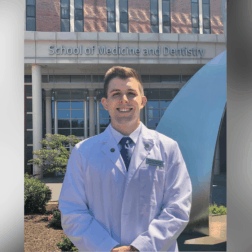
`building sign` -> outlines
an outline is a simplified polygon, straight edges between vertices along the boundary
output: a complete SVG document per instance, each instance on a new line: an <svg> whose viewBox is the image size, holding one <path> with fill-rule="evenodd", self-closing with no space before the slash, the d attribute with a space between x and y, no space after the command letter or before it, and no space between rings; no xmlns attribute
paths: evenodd
<svg viewBox="0 0 252 252"><path fill-rule="evenodd" d="M159 55L168 56L168 55L175 56L200 56L202 57L205 51L204 49L192 48L183 47L181 48L171 48L168 46L159 46L156 48L134 48L117 46L113 47L100 46L84 47L81 45L77 47L66 47L62 45L62 46L57 47L52 44L49 48L50 52L48 53L51 55L55 54L60 55L96 55L124 55L122 56L128 55L141 56L139 55L146 56L161 56Z"/></svg>

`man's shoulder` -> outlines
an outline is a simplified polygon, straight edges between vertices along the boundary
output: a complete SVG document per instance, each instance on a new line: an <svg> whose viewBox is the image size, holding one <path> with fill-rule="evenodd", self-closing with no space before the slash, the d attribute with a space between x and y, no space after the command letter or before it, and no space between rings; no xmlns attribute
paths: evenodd
<svg viewBox="0 0 252 252"><path fill-rule="evenodd" d="M145 128L145 134L146 132L148 136L153 139L156 143L157 144L173 145L173 146L177 144L177 142L173 139L155 130L151 129Z"/></svg>
<svg viewBox="0 0 252 252"><path fill-rule="evenodd" d="M90 149L97 148L97 146L101 144L103 139L104 139L105 134L103 133L105 132L101 133L97 135L93 136L83 140L75 145L75 148L80 151L84 149Z"/></svg>

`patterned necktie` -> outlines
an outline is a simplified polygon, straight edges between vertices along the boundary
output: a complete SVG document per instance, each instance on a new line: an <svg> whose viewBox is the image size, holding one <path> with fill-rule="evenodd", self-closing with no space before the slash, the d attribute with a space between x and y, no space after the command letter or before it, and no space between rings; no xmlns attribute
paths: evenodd
<svg viewBox="0 0 252 252"><path fill-rule="evenodd" d="M131 157L130 144L133 142L131 138L129 137L123 137L120 142L121 147L121 151L120 152L125 164L127 170L128 172L128 169Z"/></svg>

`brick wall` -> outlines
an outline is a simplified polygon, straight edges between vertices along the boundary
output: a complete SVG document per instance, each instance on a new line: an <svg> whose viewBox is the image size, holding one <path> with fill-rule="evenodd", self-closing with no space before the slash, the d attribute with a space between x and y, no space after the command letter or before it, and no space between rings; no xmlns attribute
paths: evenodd
<svg viewBox="0 0 252 252"><path fill-rule="evenodd" d="M60 0L36 0L36 31L41 31L56 32L60 31ZM106 0L84 0L84 32L107 32L107 15ZM129 33L151 33L150 16L150 0L128 0L129 26ZM171 33L192 33L191 20L191 0L171 0ZM221 0L211 0L210 3L211 29L211 34L223 34L223 28L221 10Z"/></svg>
<svg viewBox="0 0 252 252"><path fill-rule="evenodd" d="M107 32L107 15L106 0L84 0L84 32Z"/></svg>
<svg viewBox="0 0 252 252"><path fill-rule="evenodd" d="M191 0L171 0L171 33L192 33L191 16Z"/></svg>
<svg viewBox="0 0 252 252"><path fill-rule="evenodd" d="M36 31L55 32L59 32L60 30L60 0L37 0L36 3Z"/></svg>
<svg viewBox="0 0 252 252"><path fill-rule="evenodd" d="M210 0L210 7L211 25L211 33L214 34L222 34L224 33L223 28L222 18L221 9L221 1L219 0Z"/></svg>
<svg viewBox="0 0 252 252"><path fill-rule="evenodd" d="M128 8L129 28L129 33L150 33L151 31L150 18L150 0L128 0Z"/></svg>

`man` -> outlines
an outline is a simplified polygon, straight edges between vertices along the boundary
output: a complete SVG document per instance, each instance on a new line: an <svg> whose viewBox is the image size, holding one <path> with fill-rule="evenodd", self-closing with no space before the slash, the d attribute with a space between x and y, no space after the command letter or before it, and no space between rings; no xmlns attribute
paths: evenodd
<svg viewBox="0 0 252 252"><path fill-rule="evenodd" d="M104 97L101 101L103 106L110 113L111 123L103 133L85 140L77 144L72 151L68 164L59 200L59 206L63 230L72 242L82 251L174 251L178 251L176 239L186 226L189 220L192 188L188 172L177 143L173 140L153 130L147 129L140 121L140 112L146 104L147 100L144 94L141 82L137 74L133 69L122 67L113 67L106 73L104 83Z"/></svg>

